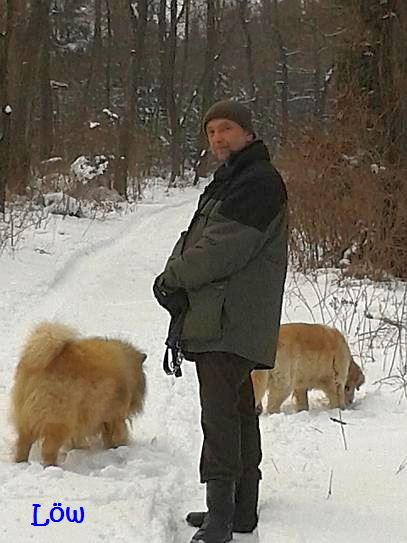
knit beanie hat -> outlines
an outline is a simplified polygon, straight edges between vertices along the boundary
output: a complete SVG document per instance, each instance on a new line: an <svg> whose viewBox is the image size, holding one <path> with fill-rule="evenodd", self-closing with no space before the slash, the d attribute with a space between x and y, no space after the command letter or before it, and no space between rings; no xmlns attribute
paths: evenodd
<svg viewBox="0 0 407 543"><path fill-rule="evenodd" d="M214 119L227 119L233 121L250 133L254 133L251 116L251 111L238 102L229 100L223 100L215 103L209 108L204 117L203 122L203 130L206 135L206 127L209 122Z"/></svg>

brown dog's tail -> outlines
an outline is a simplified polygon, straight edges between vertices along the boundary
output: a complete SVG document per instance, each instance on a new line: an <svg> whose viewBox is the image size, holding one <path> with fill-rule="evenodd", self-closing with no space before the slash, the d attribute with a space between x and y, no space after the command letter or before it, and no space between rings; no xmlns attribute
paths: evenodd
<svg viewBox="0 0 407 543"><path fill-rule="evenodd" d="M77 332L73 329L65 325L57 323L43 322L36 326L29 336L25 344L21 358L21 365L40 370L45 368L61 353L68 342L75 340L78 336Z"/></svg>

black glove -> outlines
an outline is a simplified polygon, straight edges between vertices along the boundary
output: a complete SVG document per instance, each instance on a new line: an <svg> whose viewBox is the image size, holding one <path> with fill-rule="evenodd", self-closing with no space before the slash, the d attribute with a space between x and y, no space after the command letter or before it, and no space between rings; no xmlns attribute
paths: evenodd
<svg viewBox="0 0 407 543"><path fill-rule="evenodd" d="M172 289L167 288L164 281L163 274L160 274L155 280L153 286L153 293L159 304L163 307L170 313L171 317L168 334L166 341L166 349L163 362L163 369L169 375L174 375L178 377L182 376L181 365L183 357L180 345L180 341L185 314L188 308L189 303L186 291L182 288Z"/></svg>
<svg viewBox="0 0 407 543"><path fill-rule="evenodd" d="M188 298L185 290L181 288L173 289L169 289L165 284L163 274L160 274L155 280L153 286L153 292L155 297L159 304L163 307L170 313L172 317L176 317L185 311L188 306Z"/></svg>

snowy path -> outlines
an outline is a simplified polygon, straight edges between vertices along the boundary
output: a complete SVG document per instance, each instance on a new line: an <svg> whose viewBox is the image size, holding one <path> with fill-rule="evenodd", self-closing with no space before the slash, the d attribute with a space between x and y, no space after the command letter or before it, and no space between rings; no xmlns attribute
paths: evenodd
<svg viewBox="0 0 407 543"><path fill-rule="evenodd" d="M183 517L188 510L202 507L204 494L198 482L198 460L201 441L197 387L193 365L185 362L183 379L168 378L162 370L163 341L168 323L167 315L156 305L151 293L152 278L159 272L179 232L184 229L192 213L198 193L191 188L162 204L140 205L134 215L90 223L73 219L54 219L44 231L27 234L24 247L12 258L0 256L0 345L0 422L3 429L0 435L0 542L71 542L73 536L79 541L126 543L188 543L193 531L184 524ZM396 473L407 454L406 403L399 404L392 392L378 391L370 384L374 379L368 375L367 385L359 395L355 408L343 414L349 450L345 450L339 425L329 418L339 414L323 410L323 402L317 394L310 413L291 414L289 405L285 413L261 418L264 452L260 526L255 535L233 538L248 543L360 543L362 539L370 543L407 543L407 521L403 512L407 497L406 470ZM129 339L149 354L146 364L148 392L144 415L134 421L134 439L131 446L108 451L94 450L69 452L60 468L43 469L39 464L38 450L32 450L30 465L13 465L10 460L13 433L6 420L8 392L21 343L28 329L43 318L55 319L75 325L85 335L99 334ZM45 517L55 502L85 509L85 521L79 525L64 522L32 527L33 503L40 503ZM301 312L287 307L292 320L301 318ZM327 497L332 472L332 494Z"/></svg>

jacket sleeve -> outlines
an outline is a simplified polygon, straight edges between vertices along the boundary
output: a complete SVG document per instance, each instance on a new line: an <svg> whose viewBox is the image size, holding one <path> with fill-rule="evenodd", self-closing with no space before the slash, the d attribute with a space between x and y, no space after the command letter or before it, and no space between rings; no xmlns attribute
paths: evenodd
<svg viewBox="0 0 407 543"><path fill-rule="evenodd" d="M200 239L194 246L189 248L176 258L169 260L163 274L165 284L172 288L181 287L188 290L200 288L207 284L224 279L242 269L258 254L268 238L267 231L272 221L276 219L285 202L285 193L283 189L268 179L255 181L245 179L222 203L219 208L212 213Z"/></svg>
<svg viewBox="0 0 407 543"><path fill-rule="evenodd" d="M184 243L184 239L187 233L187 231L183 231L178 239L167 261L168 262L176 258L181 254L183 245Z"/></svg>

